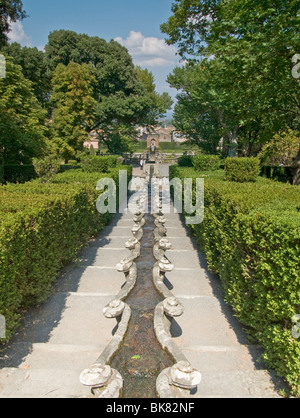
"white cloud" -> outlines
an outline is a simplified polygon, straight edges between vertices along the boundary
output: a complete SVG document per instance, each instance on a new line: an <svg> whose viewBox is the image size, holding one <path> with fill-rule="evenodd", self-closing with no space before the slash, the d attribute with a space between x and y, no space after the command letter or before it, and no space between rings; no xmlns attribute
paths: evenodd
<svg viewBox="0 0 300 418"><path fill-rule="evenodd" d="M18 22L11 22L10 25L10 32L8 33L8 37L10 42L16 42L20 44L22 46L31 46L31 38L26 35L23 27L21 23L22 22L16 21Z"/></svg>
<svg viewBox="0 0 300 418"><path fill-rule="evenodd" d="M159 57L155 57L157 58L149 58L141 59L143 58L135 59L135 63L138 65L146 67L148 66L151 67L157 67L172 66L176 63L174 61L166 59Z"/></svg>
<svg viewBox="0 0 300 418"><path fill-rule="evenodd" d="M179 59L176 54L177 50L174 46L170 46L166 44L164 40L153 37L146 37L140 32L130 31L130 33L126 40L120 37L115 38L115 40L127 48L130 54L133 58L135 64L143 66L157 67L170 66L178 64Z"/></svg>

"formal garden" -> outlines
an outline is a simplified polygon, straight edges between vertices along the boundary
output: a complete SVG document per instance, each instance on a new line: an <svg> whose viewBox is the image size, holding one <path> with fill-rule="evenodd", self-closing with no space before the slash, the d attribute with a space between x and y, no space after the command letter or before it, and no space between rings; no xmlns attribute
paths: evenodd
<svg viewBox="0 0 300 418"><path fill-rule="evenodd" d="M0 71L0 105L0 319L5 318L6 336L0 340L0 352L12 340L29 308L42 305L52 295L54 282L58 279L63 268L69 265L91 238L97 237L114 218L112 213L100 214L95 204L101 193L96 186L100 179L113 179L119 193L119 171L126 170L128 183L136 166L127 162L127 155L149 153L146 143L137 140L137 127L154 128L171 109L175 130L189 139L183 144L161 142L155 153L163 157L135 174L145 178L159 172L159 162L169 170L170 179L193 179L193 197L196 202L196 179L204 179L204 220L200 224L184 226L205 256L209 271L220 279L227 303L253 343L264 348L263 361L288 384L291 396L300 396L300 207L299 30L299 4L296 0L261 1L220 1L176 0L172 6L172 16L160 26L167 44L174 47L182 61L168 76L168 85L177 91L176 103L167 92L158 92L152 71L134 63L128 49L115 40L107 41L99 37L62 29L51 32L43 50L9 41L10 24L26 18L22 1L6 1L0 11ZM148 226L160 222L158 229L164 233L164 217L148 220ZM171 187L174 199L184 203L185 195ZM99 149L89 148L91 137L98 141ZM134 223L142 228L140 219Z"/></svg>
<svg viewBox="0 0 300 418"><path fill-rule="evenodd" d="M192 167L171 166L170 177L179 179L205 177L205 215L203 223L190 227L192 233L205 253L210 270L219 275L226 293L226 300L233 308L236 316L245 326L249 335L266 349L264 357L270 366L287 379L292 388L299 394L299 376L300 340L292 336L292 330L295 325L293 320L299 313L300 307L299 258L300 192L299 187L261 177L259 161L255 159L228 159L223 162L225 169L220 170L221 161L213 156L204 158L200 156L196 158Z"/></svg>
<svg viewBox="0 0 300 418"><path fill-rule="evenodd" d="M109 159L111 167L107 167L107 158L99 159L103 167L92 168L88 170L81 169L68 171L54 175L45 182L44 177L21 184L10 183L1 187L1 234L1 280L0 310L6 319L7 340L9 339L18 324L22 313L28 307L46 300L51 292L51 285L58 276L59 271L75 258L80 249L91 237L97 235L101 230L112 218L113 214L100 215L96 208L96 201L99 196L100 192L96 190L96 184L102 178L112 178L118 186L120 168L128 170L128 182L130 179L132 167L117 165L117 157Z"/></svg>

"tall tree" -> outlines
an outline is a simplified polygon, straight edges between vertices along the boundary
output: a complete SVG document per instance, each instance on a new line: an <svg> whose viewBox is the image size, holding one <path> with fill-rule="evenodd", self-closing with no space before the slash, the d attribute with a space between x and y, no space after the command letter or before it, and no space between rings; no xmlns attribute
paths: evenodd
<svg viewBox="0 0 300 418"><path fill-rule="evenodd" d="M64 157L66 161L75 155L76 151L82 151L84 142L85 142L94 120L96 104L95 100L92 96L93 89L92 87L95 82L94 71L91 65L70 62L67 66L59 64L54 72L53 83L53 92L51 99L54 105L53 120L52 126L54 142L57 148L57 152Z"/></svg>
<svg viewBox="0 0 300 418"><path fill-rule="evenodd" d="M157 124L159 118L163 117L166 113L167 110L170 110L173 104L173 100L166 91L161 94L157 93L153 74L147 69L143 69L137 65L136 70L139 81L143 84L145 91L149 98L152 103L152 110L149 110L148 115L148 125L153 125Z"/></svg>
<svg viewBox="0 0 300 418"><path fill-rule="evenodd" d="M13 1L9 0L1 0L0 5L0 48L7 44L8 39L7 35L10 29L11 22L16 22L17 20L21 20L26 17L26 13L23 10L23 4L21 0L17 0Z"/></svg>
<svg viewBox="0 0 300 418"><path fill-rule="evenodd" d="M160 98L161 102L154 101L143 81L139 77L127 49L114 41L107 42L97 37L91 37L70 31L59 30L49 34L49 41L46 47L46 60L53 71L60 62L66 66L71 62L79 64L91 64L96 81L93 85L93 97L97 102L94 122L92 128L101 132L101 139L109 143L110 139L114 150L117 142L116 138L125 138L122 144L126 144L129 133L135 124L149 123L149 119L153 120L153 112L157 115L163 108L167 101L165 96ZM161 109L154 108L159 105Z"/></svg>
<svg viewBox="0 0 300 418"><path fill-rule="evenodd" d="M231 102L232 111L230 124L237 127L236 138L240 150L249 153L258 151L258 145L269 141L280 131L291 129L299 132L300 110L299 81L291 76L292 58L300 45L300 28L299 2L295 0L259 0L255 2L248 0L222 0L216 1L176 0L172 7L173 15L161 28L168 36L167 42L172 44L177 42L181 56L199 60L208 59L215 68L211 86L215 85L216 76Z"/></svg>
<svg viewBox="0 0 300 418"><path fill-rule="evenodd" d="M45 148L47 129L45 126L45 120L46 114L40 105L33 92L32 83L23 76L21 67L13 64L12 59L7 57L6 62L6 79L0 79L0 158L1 162L6 164L31 163L32 157L37 157L43 154Z"/></svg>
<svg viewBox="0 0 300 418"><path fill-rule="evenodd" d="M51 73L48 68L45 58L45 53L36 48L24 47L15 42L2 48L3 53L14 58L14 63L21 66L24 77L30 80L35 94L41 104L48 107L49 101L49 96L51 89Z"/></svg>

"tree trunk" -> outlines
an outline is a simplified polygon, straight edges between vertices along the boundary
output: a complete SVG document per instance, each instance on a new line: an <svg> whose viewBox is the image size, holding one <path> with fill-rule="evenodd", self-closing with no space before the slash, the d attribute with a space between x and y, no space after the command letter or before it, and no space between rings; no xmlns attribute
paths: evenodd
<svg viewBox="0 0 300 418"><path fill-rule="evenodd" d="M229 157L235 157L237 156L238 140L238 128L236 127L230 132L229 137L230 144L229 147Z"/></svg>
<svg viewBox="0 0 300 418"><path fill-rule="evenodd" d="M295 160L292 165L293 179L293 185L300 185L300 148L299 151Z"/></svg>

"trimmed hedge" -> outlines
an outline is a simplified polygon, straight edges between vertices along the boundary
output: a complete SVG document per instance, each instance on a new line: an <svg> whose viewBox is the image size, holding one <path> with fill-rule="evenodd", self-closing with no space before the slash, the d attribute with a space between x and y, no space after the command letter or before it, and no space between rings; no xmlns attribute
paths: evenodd
<svg viewBox="0 0 300 418"><path fill-rule="evenodd" d="M292 167L282 166L262 166L261 169L260 175L269 179L275 180L280 182L293 184L293 171Z"/></svg>
<svg viewBox="0 0 300 418"><path fill-rule="evenodd" d="M194 157L190 155L182 155L178 160L178 165L181 167L193 167L193 161L195 157Z"/></svg>
<svg viewBox="0 0 300 418"><path fill-rule="evenodd" d="M218 170L220 167L221 161L219 157L215 155L204 155L200 154L193 159L193 165L196 170L201 171L211 171Z"/></svg>
<svg viewBox="0 0 300 418"><path fill-rule="evenodd" d="M210 270L218 274L224 287L227 302L231 305L236 316L247 328L247 333L261 344L265 351L264 358L269 366L286 379L294 395L300 396L300 340L292 337L292 318L300 312L300 188L261 178L254 184L241 184L224 181L224 172L209 173L205 180L205 217L202 224L191 226L191 230L205 253ZM179 168L174 166L171 170L171 178L196 178L201 174L192 169Z"/></svg>
<svg viewBox="0 0 300 418"><path fill-rule="evenodd" d="M53 282L57 277L60 270L68 263L73 260L77 253L91 236L97 234L113 216L112 214L101 215L97 212L96 203L99 193L96 189L97 181L102 177L110 177L114 179L118 188L119 168L123 170L128 167L121 166L101 175L97 173L88 174L78 170L70 171L56 176L52 183L44 184L37 180L21 185L10 184L0 187L0 312L6 319L8 341L18 325L22 311L32 305L41 303L49 296ZM128 166L129 176L130 181L131 167Z"/></svg>
<svg viewBox="0 0 300 418"><path fill-rule="evenodd" d="M115 168L117 166L117 162L118 156L104 156L86 155L88 156L81 157L81 159L80 164L83 171L89 173L93 172L108 173L111 168Z"/></svg>
<svg viewBox="0 0 300 418"><path fill-rule="evenodd" d="M24 183L33 179L37 178L37 174L33 165L10 164L6 165L4 165L4 168L1 164L0 166L0 184L11 183Z"/></svg>
<svg viewBox="0 0 300 418"><path fill-rule="evenodd" d="M180 144L178 144L174 142L160 142L159 144L159 148L162 152L167 150L167 151L171 150L172 151L180 151Z"/></svg>
<svg viewBox="0 0 300 418"><path fill-rule="evenodd" d="M248 157L241 158L237 157L233 158L230 157L225 160L225 164L226 180L230 181L241 182L239 183L248 182L255 182L259 175L261 170L260 165L260 160L257 158L246 158Z"/></svg>

